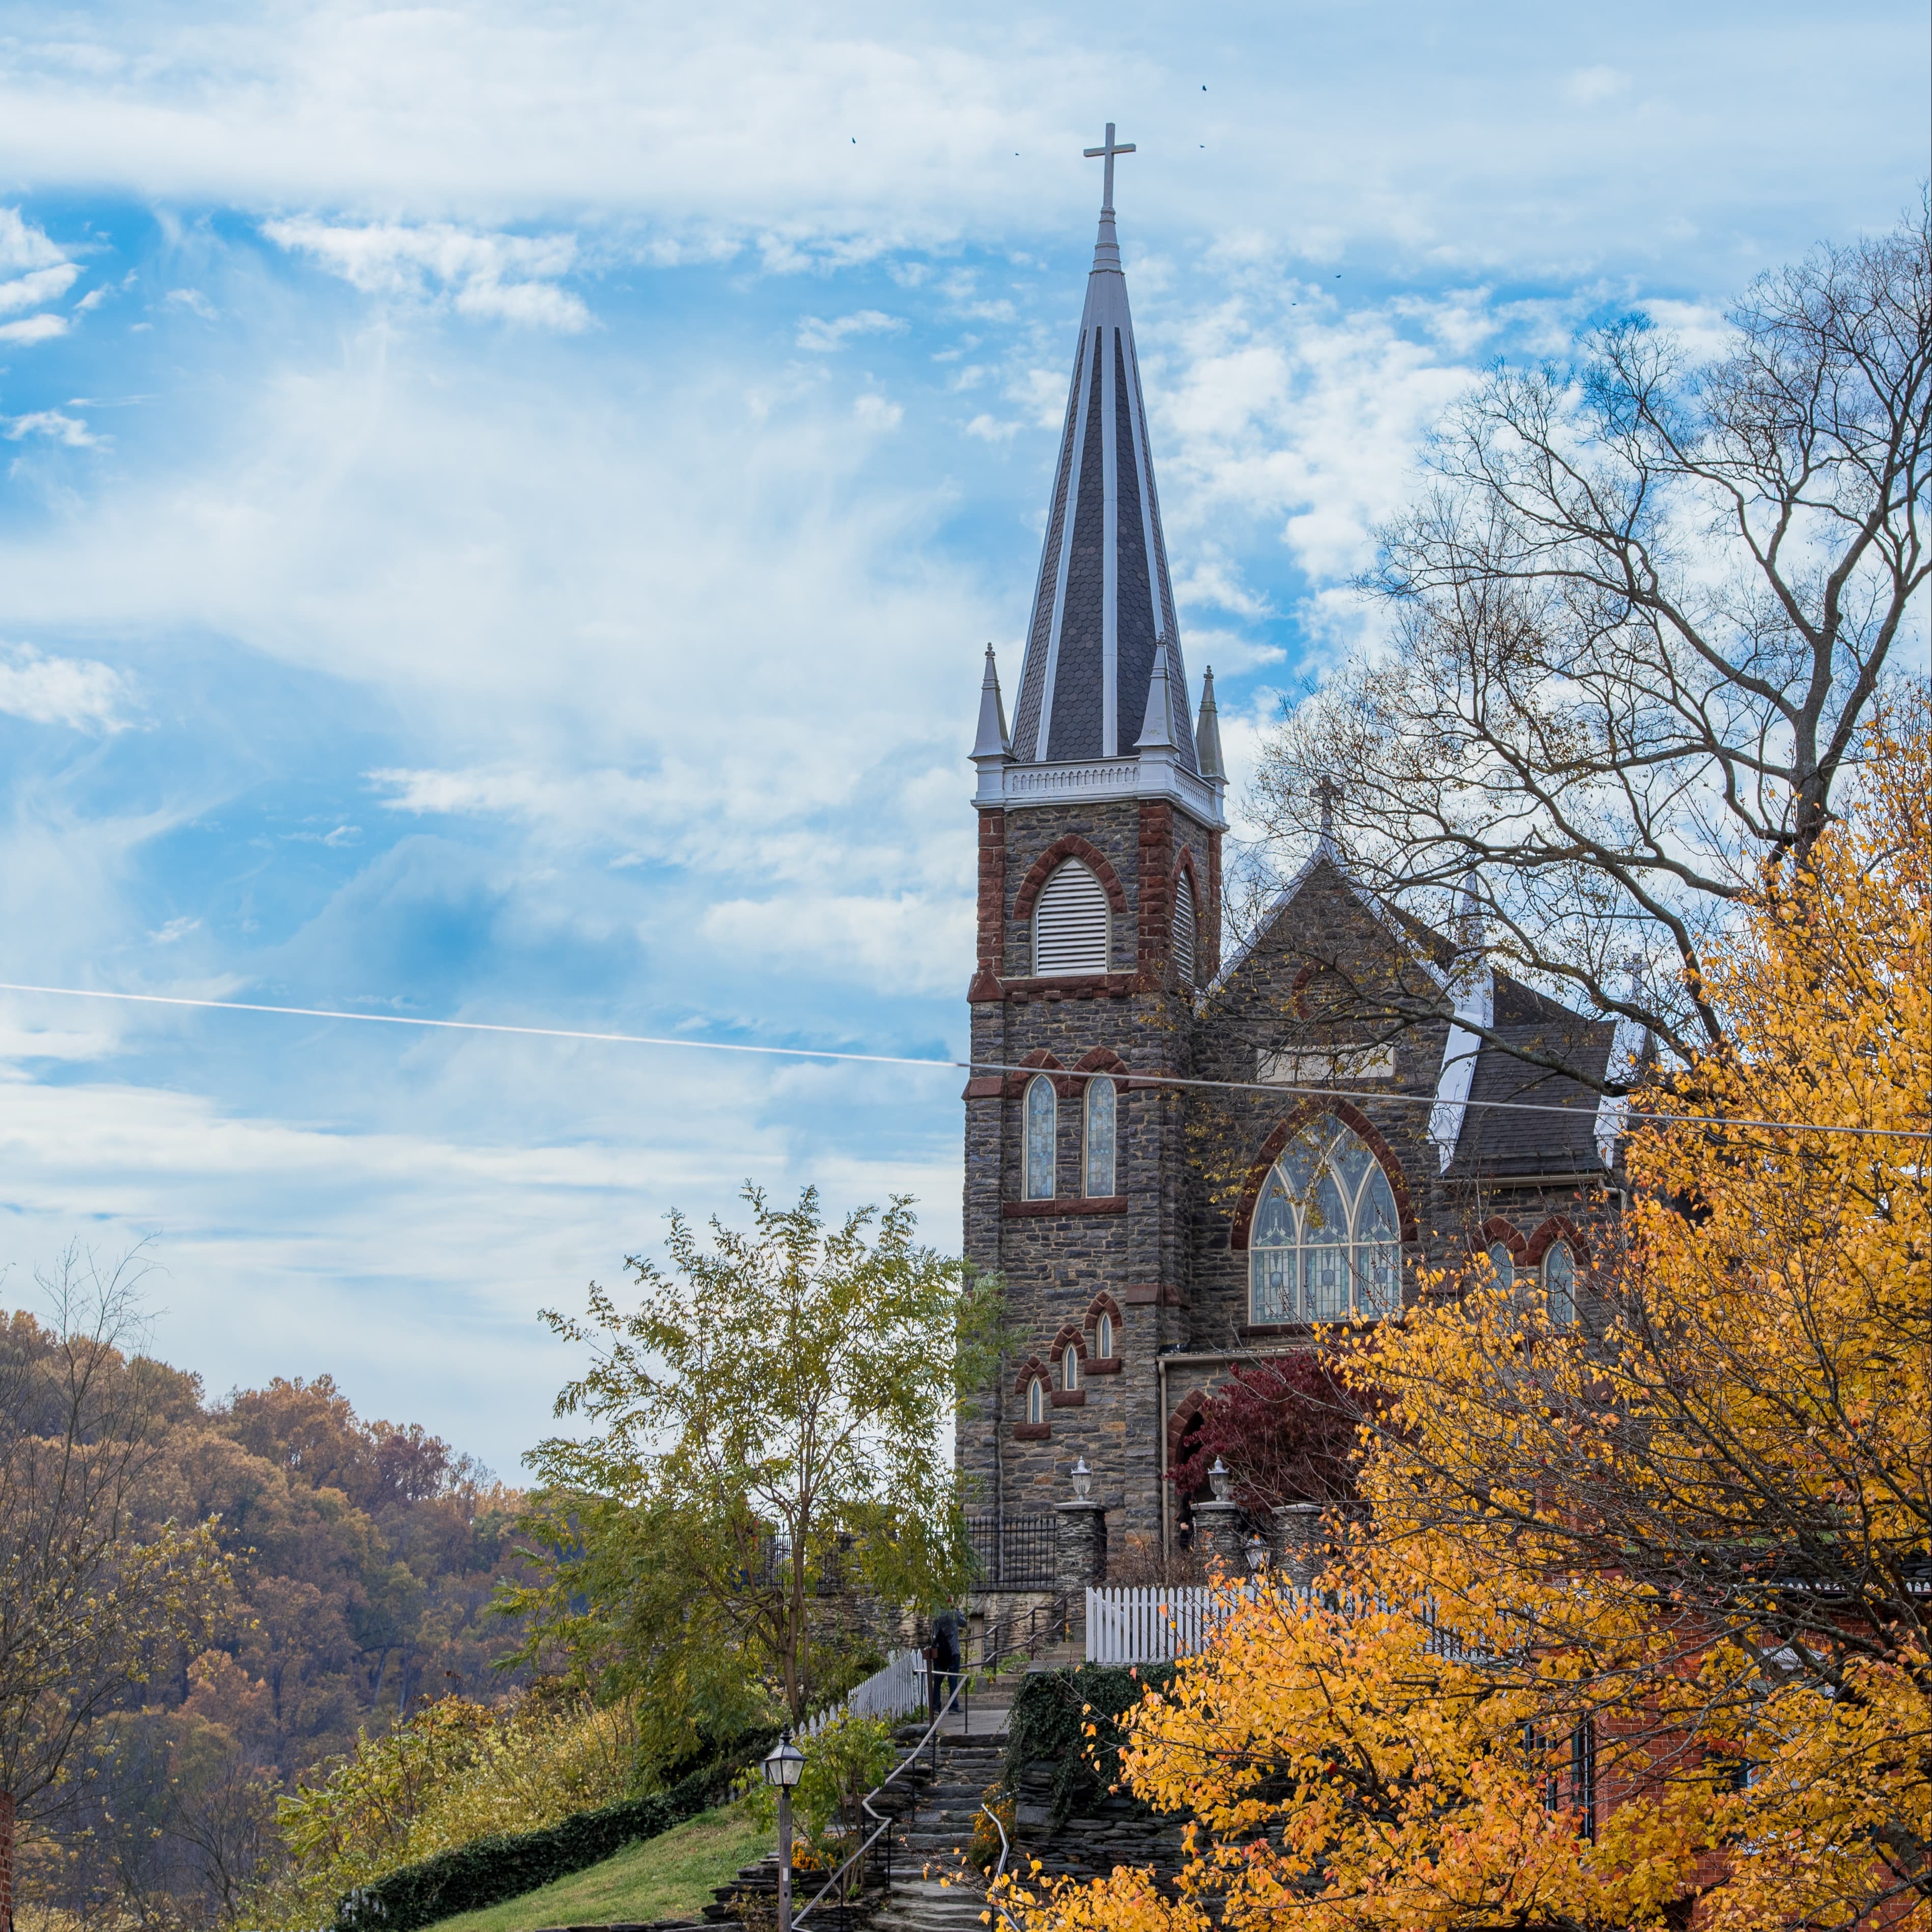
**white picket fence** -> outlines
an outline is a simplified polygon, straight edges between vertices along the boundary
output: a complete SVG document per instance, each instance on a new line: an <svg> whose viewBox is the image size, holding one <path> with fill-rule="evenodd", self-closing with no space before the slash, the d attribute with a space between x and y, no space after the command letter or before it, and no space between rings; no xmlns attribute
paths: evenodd
<svg viewBox="0 0 1932 1932"><path fill-rule="evenodd" d="M1255 1586L1251 1583L1230 1588L1112 1586L1086 1589L1085 1656L1089 1664L1136 1664L1165 1662L1201 1651L1217 1625L1226 1621L1240 1603L1254 1600Z"/></svg>
<svg viewBox="0 0 1932 1932"><path fill-rule="evenodd" d="M801 1728L802 1736L812 1736L842 1712L862 1717L897 1717L925 1711L928 1708L927 1665L920 1651L907 1649L890 1652L886 1664L852 1689L842 1701L807 1720Z"/></svg>
<svg viewBox="0 0 1932 1932"><path fill-rule="evenodd" d="M1085 1658L1089 1664L1145 1664L1167 1662L1202 1651L1216 1629L1244 1603L1256 1601L1258 1587L1252 1581L1231 1587L1106 1586L1086 1589ZM1468 1645L1450 1630L1436 1629L1426 1645L1431 1654L1480 1661L1492 1654ZM1323 1599L1349 1615L1387 1610L1386 1600L1378 1598ZM1284 1588L1276 1585L1276 1596L1284 1601L1306 1601L1310 1592L1301 1588Z"/></svg>

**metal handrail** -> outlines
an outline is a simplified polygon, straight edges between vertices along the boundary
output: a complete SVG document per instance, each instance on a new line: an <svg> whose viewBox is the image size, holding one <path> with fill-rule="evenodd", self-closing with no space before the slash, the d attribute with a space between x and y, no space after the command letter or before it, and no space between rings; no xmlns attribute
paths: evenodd
<svg viewBox="0 0 1932 1932"><path fill-rule="evenodd" d="M872 1802L914 1764L928 1742L933 1743L936 1758L938 1727L968 1692L973 1676L990 1670L996 1677L998 1666L1006 1658L1022 1653L1032 1654L1033 1642L1013 1645L982 1659L970 1670L962 1668L945 1703L932 1718L926 1732L901 1761L861 1802L861 1809L875 1822L873 1830L831 1875L811 1900L792 1917L795 1929L824 1901L855 1865L859 1865L896 1820L878 1814ZM1054 1622L1064 1620L1065 1599L1058 1594L1054 1600ZM1006 1841L1003 1826L1000 1828L1003 1847Z"/></svg>
<svg viewBox="0 0 1932 1932"><path fill-rule="evenodd" d="M994 1807L982 1802L980 1808L992 1822L999 1834L1001 1849L998 1859L986 1885L988 1904L1012 1932L1024 1932L1000 1894L1000 1887L1011 1849L1006 1830Z"/></svg>

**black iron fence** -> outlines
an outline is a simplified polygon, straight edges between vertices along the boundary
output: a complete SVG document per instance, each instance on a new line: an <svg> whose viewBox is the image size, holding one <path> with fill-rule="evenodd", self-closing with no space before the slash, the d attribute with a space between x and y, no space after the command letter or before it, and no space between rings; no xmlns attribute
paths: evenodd
<svg viewBox="0 0 1932 1932"><path fill-rule="evenodd" d="M1051 1512L1001 1516L994 1511L969 1514L968 1524L974 1561L976 1583L982 1588L1050 1590L1055 1584L1056 1518Z"/></svg>

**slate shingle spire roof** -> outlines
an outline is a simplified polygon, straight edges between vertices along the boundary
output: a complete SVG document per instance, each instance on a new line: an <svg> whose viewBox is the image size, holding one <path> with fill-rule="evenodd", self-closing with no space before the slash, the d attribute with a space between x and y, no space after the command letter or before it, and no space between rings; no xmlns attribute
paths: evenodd
<svg viewBox="0 0 1932 1932"><path fill-rule="evenodd" d="M1175 760L1192 775L1199 769L1156 490L1130 314L1111 205L1102 207L1081 326L1012 736L1012 757L1019 764L1131 757L1144 728L1160 641L1166 641Z"/></svg>

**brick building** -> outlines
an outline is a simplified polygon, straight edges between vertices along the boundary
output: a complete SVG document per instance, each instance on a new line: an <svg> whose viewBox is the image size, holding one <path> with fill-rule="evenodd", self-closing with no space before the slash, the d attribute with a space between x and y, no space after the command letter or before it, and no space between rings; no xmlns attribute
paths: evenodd
<svg viewBox="0 0 1932 1932"><path fill-rule="evenodd" d="M1333 832L1326 832L1243 950L1222 958L1223 773L1210 669L1194 705L1174 605L1128 302L1111 206L1103 207L1082 320L1034 607L1010 728L989 649L974 750L980 851L976 968L969 990L974 1075L966 1088L964 1240L971 1261L1004 1276L1018 1351L957 1434L988 1577L1018 1568L1011 1532L1067 1500L1076 1459L1089 1464L1113 1549L1171 1547L1188 1507L1164 1475L1205 1394L1236 1361L1306 1342L1312 1322L1387 1316L1414 1294L1418 1265L1454 1264L1478 1247L1578 1306L1616 1198L1616 1106L1533 1057L1597 1073L1641 1050L1616 1022L1574 1013L1490 965L1472 911L1438 934L1393 912L1353 877ZM1156 1076L1233 1084L1213 1088L1165 1085Z"/></svg>

